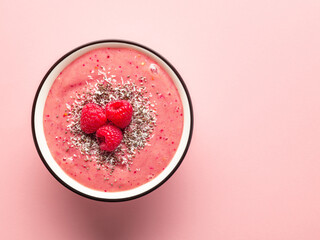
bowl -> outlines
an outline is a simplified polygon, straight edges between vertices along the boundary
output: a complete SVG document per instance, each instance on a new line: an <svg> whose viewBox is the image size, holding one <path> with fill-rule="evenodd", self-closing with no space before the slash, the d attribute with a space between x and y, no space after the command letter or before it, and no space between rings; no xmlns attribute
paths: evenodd
<svg viewBox="0 0 320 240"><path fill-rule="evenodd" d="M156 189L169 179L176 171L182 162L188 150L192 136L193 126L193 113L191 99L185 83L180 75L174 67L167 60L154 50L140 44L134 42L122 40L102 40L91 42L78 47L67 53L54 63L45 75L40 84L35 95L32 111L32 130L35 146L40 157L45 166L54 177L58 181L67 188L80 195L92 199L102 201L124 201L134 199L140 197L149 193ZM89 51L99 48L131 48L140 51L154 60L166 71L173 81L179 93L183 107L183 127L181 139L173 158L164 170L157 176L150 181L138 187L129 190L114 192L105 192L86 187L75 180L65 173L55 160L52 155L47 144L44 131L44 124L43 116L46 99L53 83L63 69L76 59Z"/></svg>

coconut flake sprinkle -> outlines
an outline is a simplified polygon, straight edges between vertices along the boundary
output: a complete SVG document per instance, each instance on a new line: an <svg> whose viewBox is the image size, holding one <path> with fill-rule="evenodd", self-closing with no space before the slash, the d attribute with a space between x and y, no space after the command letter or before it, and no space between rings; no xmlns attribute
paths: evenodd
<svg viewBox="0 0 320 240"><path fill-rule="evenodd" d="M96 84L87 84L87 90L81 93L76 93L75 100L71 105L66 104L66 109L70 123L67 127L67 131L71 132L70 142L67 144L73 146L79 150L82 155L86 155L85 161L96 161L99 170L102 168L107 169L111 169L111 174L116 166L120 165L125 166L130 172L130 167L135 157L145 146L150 145L148 142L153 136L153 132L156 125L156 111L153 104L149 101L149 97L146 93L146 87L142 86L138 86L129 80L124 81L122 77L121 83L117 83L112 75L110 79L104 74L103 80L96 80ZM99 144L94 134L85 134L80 127L80 120L82 108L89 103L94 103L99 105L104 108L109 102L117 100L126 100L133 106L133 114L131 123L123 130L123 139L120 145L112 152L107 152L100 150Z"/></svg>

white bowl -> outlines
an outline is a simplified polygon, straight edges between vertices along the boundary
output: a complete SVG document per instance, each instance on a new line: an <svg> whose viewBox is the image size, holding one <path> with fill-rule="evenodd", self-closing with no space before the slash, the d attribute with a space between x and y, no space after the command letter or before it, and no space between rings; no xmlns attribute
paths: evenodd
<svg viewBox="0 0 320 240"><path fill-rule="evenodd" d="M51 174L62 184L69 189L85 197L97 200L106 201L121 201L133 199L144 195L154 190L163 184L177 169L180 165L186 154L190 144L193 128L193 113L191 101L187 88L181 77L175 68L162 56L149 48L133 42L121 40L102 40L83 45L69 52L59 59L49 70L42 80L35 95L32 111L32 130L34 142L40 157ZM46 142L43 125L43 113L46 99L49 91L54 81L62 70L73 61L85 53L94 49L104 47L121 47L132 48L142 52L152 58L166 70L174 82L179 92L182 101L184 114L184 124L182 136L177 150L173 158L167 167L156 177L150 181L136 188L124 191L116 192L104 192L95 190L87 187L79 183L64 172L57 163L52 156Z"/></svg>

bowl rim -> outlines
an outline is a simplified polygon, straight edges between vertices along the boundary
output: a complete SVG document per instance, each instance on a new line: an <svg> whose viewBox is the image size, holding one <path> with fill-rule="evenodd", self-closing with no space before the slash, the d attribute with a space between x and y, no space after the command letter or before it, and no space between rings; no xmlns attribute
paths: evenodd
<svg viewBox="0 0 320 240"><path fill-rule="evenodd" d="M184 81L181 76L173 65L165 58L157 52L150 48L143 45L139 43L127 40L117 39L104 39L86 43L75 48L71 50L58 59L50 68L45 75L39 85L34 98L32 107L31 118L31 126L33 139L37 152L43 163L52 176L65 187L75 193L83 197L94 200L98 201L109 202L121 202L136 199L146 195L163 185L177 170L181 164L185 157L190 146L191 141L193 132L194 122L193 106L192 105L190 94ZM131 45L142 48L150 52L158 57L168 65L177 77L180 82L187 97L190 114L190 125L188 139L184 150L178 162L175 166L173 170L160 182L156 185L146 191L136 195L117 199L99 198L92 196L77 190L63 181L50 167L43 155L40 149L38 141L36 136L35 123L35 112L37 104L38 97L42 88L50 73L54 70L56 66L66 58L75 52L83 48L93 45L104 43L112 43L110 42L122 44L120 43Z"/></svg>

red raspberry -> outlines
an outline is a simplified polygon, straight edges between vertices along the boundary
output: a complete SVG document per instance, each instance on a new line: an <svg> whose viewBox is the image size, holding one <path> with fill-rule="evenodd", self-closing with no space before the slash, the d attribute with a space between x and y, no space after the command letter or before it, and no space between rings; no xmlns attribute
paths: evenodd
<svg viewBox="0 0 320 240"><path fill-rule="evenodd" d="M99 143L100 149L106 151L110 152L115 150L118 146L122 140L123 136L121 130L115 126L110 124L101 127L97 130L96 135L97 138Z"/></svg>
<svg viewBox="0 0 320 240"><path fill-rule="evenodd" d="M107 119L106 120L105 112L101 107L96 104L92 103L89 103L84 106L82 110L80 122L80 126L83 132L84 132L88 134L96 132L100 127L104 125Z"/></svg>
<svg viewBox="0 0 320 240"><path fill-rule="evenodd" d="M117 100L119 101L115 101L109 102L106 106L106 115L107 119L113 123L113 124L122 129L126 127L130 124L133 112L133 109L131 105L128 101L122 100Z"/></svg>

